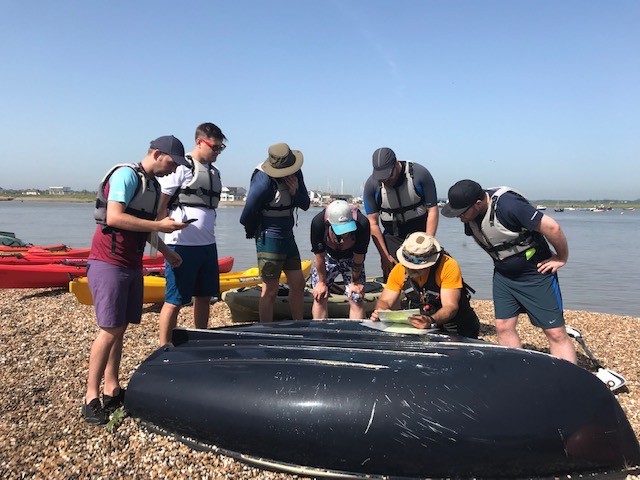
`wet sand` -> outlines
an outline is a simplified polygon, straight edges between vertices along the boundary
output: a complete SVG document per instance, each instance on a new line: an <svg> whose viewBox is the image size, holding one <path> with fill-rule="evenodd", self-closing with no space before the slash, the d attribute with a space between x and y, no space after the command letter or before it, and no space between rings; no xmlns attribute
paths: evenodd
<svg viewBox="0 0 640 480"><path fill-rule="evenodd" d="M3 383L0 395L0 459L4 478L192 478L279 479L300 478L293 475L269 472L251 467L227 457L194 450L172 439L149 432L134 419L126 417L115 432L85 424L79 413L85 386L89 350L97 330L91 306L80 305L73 295L62 289L34 289L30 290L0 290L0 330L4 344L0 355ZM637 434L640 438L640 318L571 311L566 313L567 323L581 330L589 348L604 365L626 377L627 388L616 395ZM124 387L140 363L157 347L159 305L146 305L141 325L129 327L126 334L121 372ZM548 352L543 334L523 319L518 326L526 348ZM495 342L495 330L492 325L492 303L487 301L474 301L473 305L482 320L481 338ZM212 307L210 326L230 324L230 313L223 302ZM185 307L180 315L179 325L190 327L191 307ZM578 348L580 366L592 367L584 353ZM630 471L627 478L640 479L640 469ZM608 478L625 478L620 474Z"/></svg>

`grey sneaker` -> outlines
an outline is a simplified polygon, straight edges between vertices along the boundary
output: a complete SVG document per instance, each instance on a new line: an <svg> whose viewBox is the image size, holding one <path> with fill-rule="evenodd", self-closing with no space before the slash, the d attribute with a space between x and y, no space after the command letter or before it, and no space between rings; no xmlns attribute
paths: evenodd
<svg viewBox="0 0 640 480"><path fill-rule="evenodd" d="M85 422L92 424L106 424L108 421L108 416L101 404L99 398L95 398L87 404L83 401L82 410L82 414L84 418Z"/></svg>

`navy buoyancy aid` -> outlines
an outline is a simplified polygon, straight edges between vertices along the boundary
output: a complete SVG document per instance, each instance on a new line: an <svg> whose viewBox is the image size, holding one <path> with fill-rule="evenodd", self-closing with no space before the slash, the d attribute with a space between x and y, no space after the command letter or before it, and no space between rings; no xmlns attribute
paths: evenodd
<svg viewBox="0 0 640 480"><path fill-rule="evenodd" d="M331 227L328 217L328 210L326 207L324 211L325 229L325 237L324 239L326 247L335 251L345 251L353 247L356 242L356 231L351 232L342 236L340 241ZM354 205L349 205L353 220L357 222L358 210Z"/></svg>
<svg viewBox="0 0 640 480"><path fill-rule="evenodd" d="M391 187L387 188L384 183L380 183L380 220L385 223L392 222L393 226L392 230L394 235L398 235L398 223L403 223L427 215L427 209L424 205L424 201L420 196L416 190L413 178L413 163L407 160L404 172L406 179L398 188Z"/></svg>
<svg viewBox="0 0 640 480"><path fill-rule="evenodd" d="M294 208L293 203L293 199L291 195L284 179L280 178L269 177L272 186L275 191L274 198L266 205L262 206L261 215L268 217L282 217L293 216L293 212ZM258 170L263 171L260 164L254 171L252 178Z"/></svg>
<svg viewBox="0 0 640 480"><path fill-rule="evenodd" d="M205 165L200 162L193 159L190 155L184 156L190 164L190 168L193 175L191 181L178 189L169 202L168 209L173 210L182 205L210 209L214 209L218 206L222 189L222 183L218 169L209 163Z"/></svg>
<svg viewBox="0 0 640 480"><path fill-rule="evenodd" d="M516 194L522 196L519 192L508 187L503 186L496 189L490 198L490 204L480 224L474 221L472 221L467 224L476 242L482 248L496 261L500 261L523 252L533 247L537 244L531 231L525 230L518 232L514 232L506 228L499 220L496 211L500 197L507 192L511 192Z"/></svg>
<svg viewBox="0 0 640 480"><path fill-rule="evenodd" d="M403 301L403 308L419 308L424 315L433 315L442 308L440 296L440 288L435 279L436 271L444 260L445 256L450 257L444 250L435 264L431 266L427 280L421 287L406 274L403 289L405 297ZM451 333L455 333L471 338L477 338L479 331L479 320L469 301L474 290L464 282L456 315L439 328Z"/></svg>
<svg viewBox="0 0 640 480"><path fill-rule="evenodd" d="M140 164L119 164L110 169L100 183L98 188L94 214L94 218L98 224L103 225L103 231L109 228L106 222L107 198L105 195L105 187L113 173L119 168L125 167L133 169L138 178L138 184L134 196L126 207L125 212L136 217L149 220L155 220L157 213L161 189L160 185L154 177L149 177Z"/></svg>

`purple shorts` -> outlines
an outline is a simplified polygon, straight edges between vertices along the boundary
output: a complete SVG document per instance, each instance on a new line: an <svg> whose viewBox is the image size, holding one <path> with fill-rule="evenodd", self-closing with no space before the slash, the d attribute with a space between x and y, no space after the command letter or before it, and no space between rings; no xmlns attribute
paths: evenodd
<svg viewBox="0 0 640 480"><path fill-rule="evenodd" d="M141 320L143 299L143 274L141 269L128 269L97 260L91 260L87 267L87 276L90 290L93 298L94 308L98 326L102 328L117 328L125 326L130 323L139 324Z"/></svg>

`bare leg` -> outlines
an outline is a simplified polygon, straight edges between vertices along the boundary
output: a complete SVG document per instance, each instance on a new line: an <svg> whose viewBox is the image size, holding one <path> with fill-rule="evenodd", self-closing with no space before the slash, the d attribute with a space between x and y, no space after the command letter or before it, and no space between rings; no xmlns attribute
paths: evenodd
<svg viewBox="0 0 640 480"><path fill-rule="evenodd" d="M194 302L193 306L194 312L194 322L195 328L201 329L205 329L208 327L208 323L210 312L210 307L211 297L200 296L202 297L194 297Z"/></svg>
<svg viewBox="0 0 640 480"><path fill-rule="evenodd" d="M312 308L312 313L313 319L328 319L328 309L327 307L328 301L327 297L319 301L314 300Z"/></svg>
<svg viewBox="0 0 640 480"><path fill-rule="evenodd" d="M365 314L364 301L359 302L355 302L350 299L350 306L349 319L365 319Z"/></svg>
<svg viewBox="0 0 640 480"><path fill-rule="evenodd" d="M181 308L181 306L165 302L161 310L159 318L159 342L161 346L171 343L172 339L172 330L176 327L178 315Z"/></svg>
<svg viewBox="0 0 640 480"><path fill-rule="evenodd" d="M124 330L117 336L111 348L104 373L104 386L103 391L108 395L114 396L120 391L119 376L119 371L122 354L123 344Z"/></svg>
<svg viewBox="0 0 640 480"><path fill-rule="evenodd" d="M507 319L496 319L495 323L498 342L501 345L516 348L522 348L522 343L516 329L516 327L518 316Z"/></svg>
<svg viewBox="0 0 640 480"><path fill-rule="evenodd" d="M573 343L568 335L564 326L559 327L543 330L549 342L551 355L564 359L572 363L577 364L577 355Z"/></svg>
<svg viewBox="0 0 640 480"><path fill-rule="evenodd" d="M279 287L279 279L272 279L264 281L263 279L261 296L259 304L259 314L260 322L273 322L273 316L274 306Z"/></svg>
<svg viewBox="0 0 640 480"><path fill-rule="evenodd" d="M100 383L110 360L112 349L119 338L121 353L122 337L127 326L115 328L101 328L97 336L92 345L89 360L89 369L87 381L87 389L85 397L85 403L89 403L92 399L99 398Z"/></svg>
<svg viewBox="0 0 640 480"><path fill-rule="evenodd" d="M304 312L304 295L305 279L302 270L290 270L285 272L287 279L287 283L289 287L289 302L291 313L292 320L302 320Z"/></svg>

